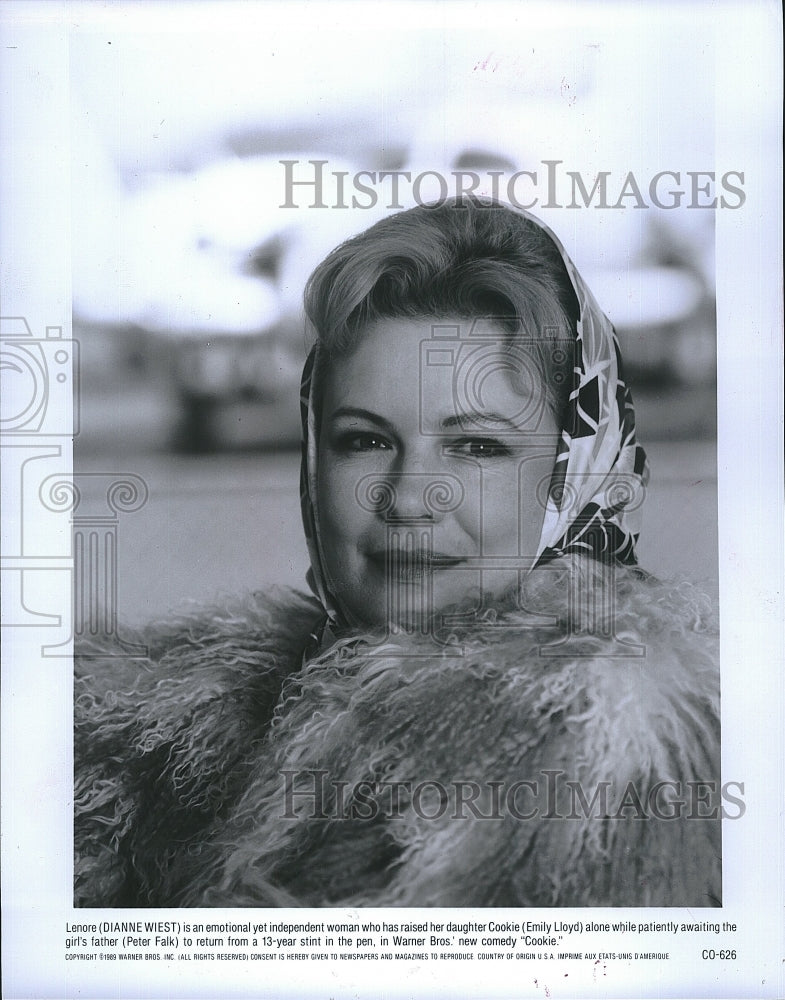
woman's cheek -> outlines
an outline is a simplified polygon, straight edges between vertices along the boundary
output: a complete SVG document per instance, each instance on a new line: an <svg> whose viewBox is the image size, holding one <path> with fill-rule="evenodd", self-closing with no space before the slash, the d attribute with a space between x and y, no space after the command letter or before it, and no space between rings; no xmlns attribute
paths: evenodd
<svg viewBox="0 0 785 1000"><path fill-rule="evenodd" d="M550 455L513 458L487 462L480 476L478 468L462 478L464 497L456 516L465 532L472 538L476 554L505 557L534 557L539 542L544 514L544 508L539 498L541 483L545 482L546 492L552 466L552 459ZM528 562L522 568L530 568Z"/></svg>
<svg viewBox="0 0 785 1000"><path fill-rule="evenodd" d="M517 512L518 464L509 458L481 463L477 461L463 462L457 473L462 485L462 501L454 515L464 531L474 542L474 554L515 555L518 549L518 516Z"/></svg>
<svg viewBox="0 0 785 1000"><path fill-rule="evenodd" d="M327 569L331 576L342 578L357 572L358 551L362 535L368 529L368 519L374 516L362 508L357 497L358 474L356 468L351 468L349 463L331 463L318 484L320 501L319 516L323 551L328 563Z"/></svg>
<svg viewBox="0 0 785 1000"><path fill-rule="evenodd" d="M336 461L333 455L327 454L319 473L318 480L319 514L322 528L329 528L333 533L340 530L346 523L346 518L350 514L348 497L349 493L348 485L351 477L343 462Z"/></svg>

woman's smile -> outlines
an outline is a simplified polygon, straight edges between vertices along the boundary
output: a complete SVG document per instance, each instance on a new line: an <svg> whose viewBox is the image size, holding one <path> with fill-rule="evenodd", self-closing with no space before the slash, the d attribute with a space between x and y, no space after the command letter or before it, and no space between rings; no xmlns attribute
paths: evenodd
<svg viewBox="0 0 785 1000"><path fill-rule="evenodd" d="M394 547L379 549L368 553L366 557L371 566L378 572L382 572L390 579L399 579L406 582L421 582L428 574L455 568L465 562L464 557L454 557L442 552L436 552L425 549L411 549Z"/></svg>

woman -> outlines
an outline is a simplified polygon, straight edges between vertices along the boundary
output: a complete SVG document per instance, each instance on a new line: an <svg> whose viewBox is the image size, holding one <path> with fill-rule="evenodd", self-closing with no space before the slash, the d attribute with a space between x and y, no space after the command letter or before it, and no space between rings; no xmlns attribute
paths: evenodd
<svg viewBox="0 0 785 1000"><path fill-rule="evenodd" d="M247 597L234 604L170 620L144 633L151 659L117 666L88 649L77 679L76 905L436 905L451 906L720 905L718 693L715 623L706 599L691 586L659 583L635 567L637 520L647 476L613 330L555 238L536 219L497 203L465 199L394 215L334 251L311 275L305 308L317 338L303 377L302 501L315 601L296 594Z"/></svg>

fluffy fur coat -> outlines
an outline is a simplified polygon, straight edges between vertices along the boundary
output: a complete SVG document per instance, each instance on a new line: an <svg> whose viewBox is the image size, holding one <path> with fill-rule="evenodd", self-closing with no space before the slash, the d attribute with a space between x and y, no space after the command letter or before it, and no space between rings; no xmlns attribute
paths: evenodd
<svg viewBox="0 0 785 1000"><path fill-rule="evenodd" d="M721 905L720 820L704 817L719 805L719 797L688 783L719 782L719 686L715 623L707 599L689 584L663 584L635 571L616 571L613 637L586 627L586 607L566 595L591 594L602 572L596 564L563 563L529 575L523 611L490 612L439 647L431 637L347 639L302 667L302 654L319 614L313 602L295 593L245 599L167 620L137 637L150 649L147 660L116 659L109 648L85 647L76 662L75 904L79 906L272 906L279 905L456 906ZM565 628L573 637L558 657L542 655L544 646L565 637ZM557 616L558 625L531 627L531 609ZM643 656L619 656L619 641L643 645ZM566 584L580 572L582 587Z"/></svg>

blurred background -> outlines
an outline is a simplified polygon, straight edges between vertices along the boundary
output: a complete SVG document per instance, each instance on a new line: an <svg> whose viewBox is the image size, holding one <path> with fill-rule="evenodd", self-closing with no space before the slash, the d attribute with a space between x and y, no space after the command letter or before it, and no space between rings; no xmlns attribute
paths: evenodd
<svg viewBox="0 0 785 1000"><path fill-rule="evenodd" d="M385 213L383 193L374 209L311 208L308 190L296 196L297 208L285 208L284 160L327 160L324 202L335 203L339 172L387 171L537 171L544 201L546 160L561 160L560 171L578 171L589 190L598 171L608 172L609 202L614 204L629 171L638 180L647 208L627 197L620 208L533 208L558 235L617 328L653 473L639 554L642 565L660 575L685 574L717 589L716 443L716 345L713 211L690 207L689 171L714 171L714 51L709 6L645 4L491 4L163 3L116 3L73 27L71 45L74 335L80 344L79 432L74 444L76 472L133 472L146 480L151 498L120 521L118 601L121 618L142 621L186 600L278 583L302 587L307 563L298 506L299 374L307 347L301 308L302 289L311 270L332 247ZM649 202L648 180L664 169L681 174L682 206L662 210Z"/></svg>

